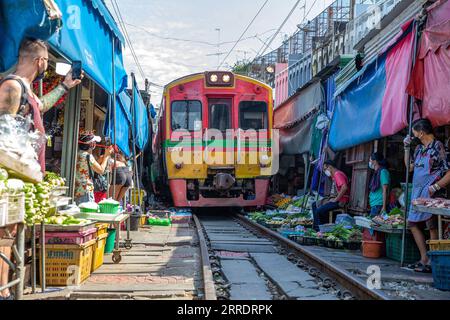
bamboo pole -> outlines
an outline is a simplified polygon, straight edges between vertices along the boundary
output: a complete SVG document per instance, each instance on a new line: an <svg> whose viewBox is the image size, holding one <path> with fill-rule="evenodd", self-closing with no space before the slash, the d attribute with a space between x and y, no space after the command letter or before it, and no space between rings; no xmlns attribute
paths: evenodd
<svg viewBox="0 0 450 320"><path fill-rule="evenodd" d="M405 185L405 216L403 226L402 237L401 260L401 266L404 267L404 260L406 239L407 223L408 216L410 208L409 182L410 172L411 150L410 146L405 148L406 156L406 162ZM415 99L413 96L410 96L409 114L408 129L408 135L412 137L412 131L413 115ZM414 36L413 53L412 68L415 65L418 46L418 26L417 22L414 22L414 29L415 34Z"/></svg>

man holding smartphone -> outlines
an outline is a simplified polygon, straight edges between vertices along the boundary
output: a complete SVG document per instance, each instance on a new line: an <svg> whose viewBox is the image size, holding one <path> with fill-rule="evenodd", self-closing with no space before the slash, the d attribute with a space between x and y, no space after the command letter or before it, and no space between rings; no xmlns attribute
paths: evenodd
<svg viewBox="0 0 450 320"><path fill-rule="evenodd" d="M80 84L84 76L82 71L79 71L77 78L73 79L71 69L63 81L53 90L40 99L31 91L31 84L44 78L48 65L48 45L43 41L38 39L26 38L22 42L19 51L19 60L17 66L16 71L6 77L0 81L0 115L7 114L20 115L25 117L31 114L34 124L34 128L45 135L45 131L42 118L42 114L50 110L61 97L72 88ZM38 156L42 172L45 173L45 145L40 151Z"/></svg>
<svg viewBox="0 0 450 320"><path fill-rule="evenodd" d="M63 82L41 99L40 99L31 91L31 84L44 78L48 65L48 47L44 41L36 39L27 38L23 40L19 49L19 60L15 72L0 80L0 116L4 114L20 115L26 117L30 115L34 123L34 128L45 135L45 131L42 118L42 114L49 110L64 94L72 88L81 83L83 76L81 71L76 79L72 79L72 70L67 74ZM4 262L0 261L0 287L4 286L8 281L8 275L9 269ZM45 174L45 144L41 149L38 155L38 159L41 166L41 171ZM11 300L14 298L10 295L9 288L0 292L0 300ZM9 256L11 252L9 247L0 246L0 252ZM16 227L11 225L8 229L13 237L16 232ZM0 227L0 244L6 240L2 240L5 232Z"/></svg>

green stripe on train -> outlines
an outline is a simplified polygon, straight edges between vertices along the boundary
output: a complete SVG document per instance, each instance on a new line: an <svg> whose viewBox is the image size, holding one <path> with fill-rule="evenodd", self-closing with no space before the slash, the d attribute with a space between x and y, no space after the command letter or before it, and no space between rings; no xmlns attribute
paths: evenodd
<svg viewBox="0 0 450 320"><path fill-rule="evenodd" d="M196 141L180 141L176 142L174 141L166 140L164 143L164 148L177 147L199 147L203 146L204 147L208 146L209 147L220 147L225 148L230 146L233 147L237 147L238 143L232 140ZM273 141L269 140L262 140L259 142L254 142L246 140L241 142L241 146L246 148L271 147Z"/></svg>

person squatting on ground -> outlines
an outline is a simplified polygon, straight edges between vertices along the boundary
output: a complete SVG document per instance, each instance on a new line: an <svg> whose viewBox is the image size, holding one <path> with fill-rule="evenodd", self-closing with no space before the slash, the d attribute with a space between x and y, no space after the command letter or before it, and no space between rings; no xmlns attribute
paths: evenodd
<svg viewBox="0 0 450 320"><path fill-rule="evenodd" d="M337 195L330 199L323 199L320 206L318 208L318 203L313 203L312 206L314 221L313 228L318 231L319 229L319 225L328 223L329 212L338 209L343 208L349 201L350 190L349 185L348 179L344 172L337 169L333 161L327 160L324 164L323 169L325 174L333 180L334 187L337 191Z"/></svg>

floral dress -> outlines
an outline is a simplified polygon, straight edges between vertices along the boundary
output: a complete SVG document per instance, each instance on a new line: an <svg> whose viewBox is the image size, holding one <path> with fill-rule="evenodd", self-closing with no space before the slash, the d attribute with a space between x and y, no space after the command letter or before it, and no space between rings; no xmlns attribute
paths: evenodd
<svg viewBox="0 0 450 320"><path fill-rule="evenodd" d="M80 151L77 158L77 163L75 179L75 198L86 198L87 201L94 199L94 185L92 180L89 175L89 171L87 159L89 159L91 165L91 169L94 162L94 157L86 151Z"/></svg>

